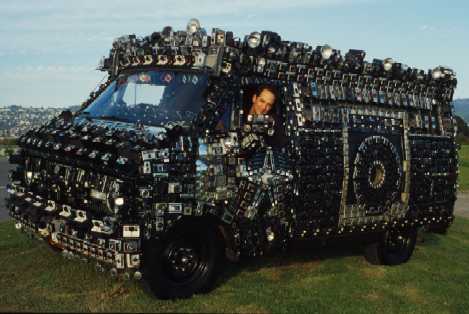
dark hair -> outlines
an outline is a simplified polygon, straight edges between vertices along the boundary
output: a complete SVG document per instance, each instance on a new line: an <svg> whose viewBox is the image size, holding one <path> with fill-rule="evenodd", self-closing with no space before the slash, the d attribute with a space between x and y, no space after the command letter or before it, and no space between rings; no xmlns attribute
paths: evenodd
<svg viewBox="0 0 469 314"><path fill-rule="evenodd" d="M254 95L258 96L263 92L261 91L266 90L272 93L275 97L275 101L273 105L274 106L277 102L278 98L278 94L277 90L274 86L270 85L262 84L256 88Z"/></svg>

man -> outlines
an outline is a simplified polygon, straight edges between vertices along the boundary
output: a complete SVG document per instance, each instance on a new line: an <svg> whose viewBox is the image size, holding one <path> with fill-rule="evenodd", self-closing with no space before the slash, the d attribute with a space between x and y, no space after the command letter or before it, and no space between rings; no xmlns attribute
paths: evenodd
<svg viewBox="0 0 469 314"><path fill-rule="evenodd" d="M252 98L252 105L249 112L250 115L262 115L269 114L271 110L275 104L277 96L276 95L276 91L273 87L265 85L258 86L258 88Z"/></svg>
<svg viewBox="0 0 469 314"><path fill-rule="evenodd" d="M252 103L248 113L248 115L254 116L255 115L269 115L275 118L275 114L271 111L274 107L277 97L277 92L274 87L267 85L260 85L256 90L252 98ZM229 119L231 111L229 110L225 110L224 114L218 122L215 129L219 131L225 131L228 124ZM247 119L247 114L244 118Z"/></svg>
<svg viewBox="0 0 469 314"><path fill-rule="evenodd" d="M274 149L278 149L286 145L287 141L283 128L283 118L280 113L275 106L278 98L277 91L273 86L269 85L260 85L252 97L252 103L248 113L248 115L254 116L263 115L268 115L273 119L274 123L274 133L264 137L265 141L267 145L273 147Z"/></svg>

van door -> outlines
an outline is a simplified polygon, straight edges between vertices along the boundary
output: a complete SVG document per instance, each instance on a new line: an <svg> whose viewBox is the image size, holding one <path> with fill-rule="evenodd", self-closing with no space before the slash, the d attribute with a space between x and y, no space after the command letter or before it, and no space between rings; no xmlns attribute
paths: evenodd
<svg viewBox="0 0 469 314"><path fill-rule="evenodd" d="M286 135L286 124L284 123L286 114L285 91L282 81L274 82L262 82L245 80L242 86L243 94L243 115L240 119L242 123L241 131L239 157L243 164L239 173L239 182L236 201L232 204L245 231L240 234L241 243L254 243L250 247L242 248L248 250L245 254L252 255L284 244L289 237L293 220L293 216L291 204L292 186L292 175L288 151L288 139ZM268 106L270 110L263 110L266 100L273 102Z"/></svg>

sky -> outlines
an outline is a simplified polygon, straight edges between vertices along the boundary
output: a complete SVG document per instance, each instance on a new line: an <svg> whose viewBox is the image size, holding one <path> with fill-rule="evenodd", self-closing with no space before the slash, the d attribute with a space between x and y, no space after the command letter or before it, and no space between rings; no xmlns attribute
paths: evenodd
<svg viewBox="0 0 469 314"><path fill-rule="evenodd" d="M189 19L195 17L209 33L213 27L235 32L235 36L242 38L253 31L271 30L279 33L283 40L306 42L313 46L327 44L341 51L343 56L350 49L363 49L367 54L366 60L390 58L399 62L425 70L441 65L449 67L456 71L459 83L454 98L469 98L469 0L442 1L426 0L266 0L199 0L195 1L179 0L168 1L152 0L85 0L75 1L53 0L0 0L0 106L12 104L37 107L61 107L81 104L102 80L106 80L106 73L95 70L102 56L108 55L113 39L125 34L148 35L169 25L178 30L184 30Z"/></svg>

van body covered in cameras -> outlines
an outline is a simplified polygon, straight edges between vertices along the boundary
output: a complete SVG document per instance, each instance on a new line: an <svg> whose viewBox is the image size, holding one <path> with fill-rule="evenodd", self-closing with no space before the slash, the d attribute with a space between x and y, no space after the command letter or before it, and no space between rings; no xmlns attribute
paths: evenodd
<svg viewBox="0 0 469 314"><path fill-rule="evenodd" d="M18 139L20 151L9 158L17 167L11 174L7 206L19 229L41 236L66 255L78 255L95 260L98 268L118 274L147 279L156 295L163 298L184 297L209 289L221 267L223 259L238 260L240 256L255 256L284 248L295 239L322 239L361 234L370 235L371 242L366 247L365 256L372 263L394 265L407 261L414 250L417 228L424 226L443 233L452 222L456 195L457 151L451 103L456 82L453 71L440 66L427 72L406 66L391 59L366 61L362 50L350 50L344 55L326 45L314 48L305 43L285 41L275 32L254 32L242 39L234 37L232 32L215 29L209 35L196 20L191 20L185 31L176 31L169 27L142 38L131 35L116 39L108 57L103 59L99 69L108 73L108 80L95 91L76 113L67 112Z"/></svg>

